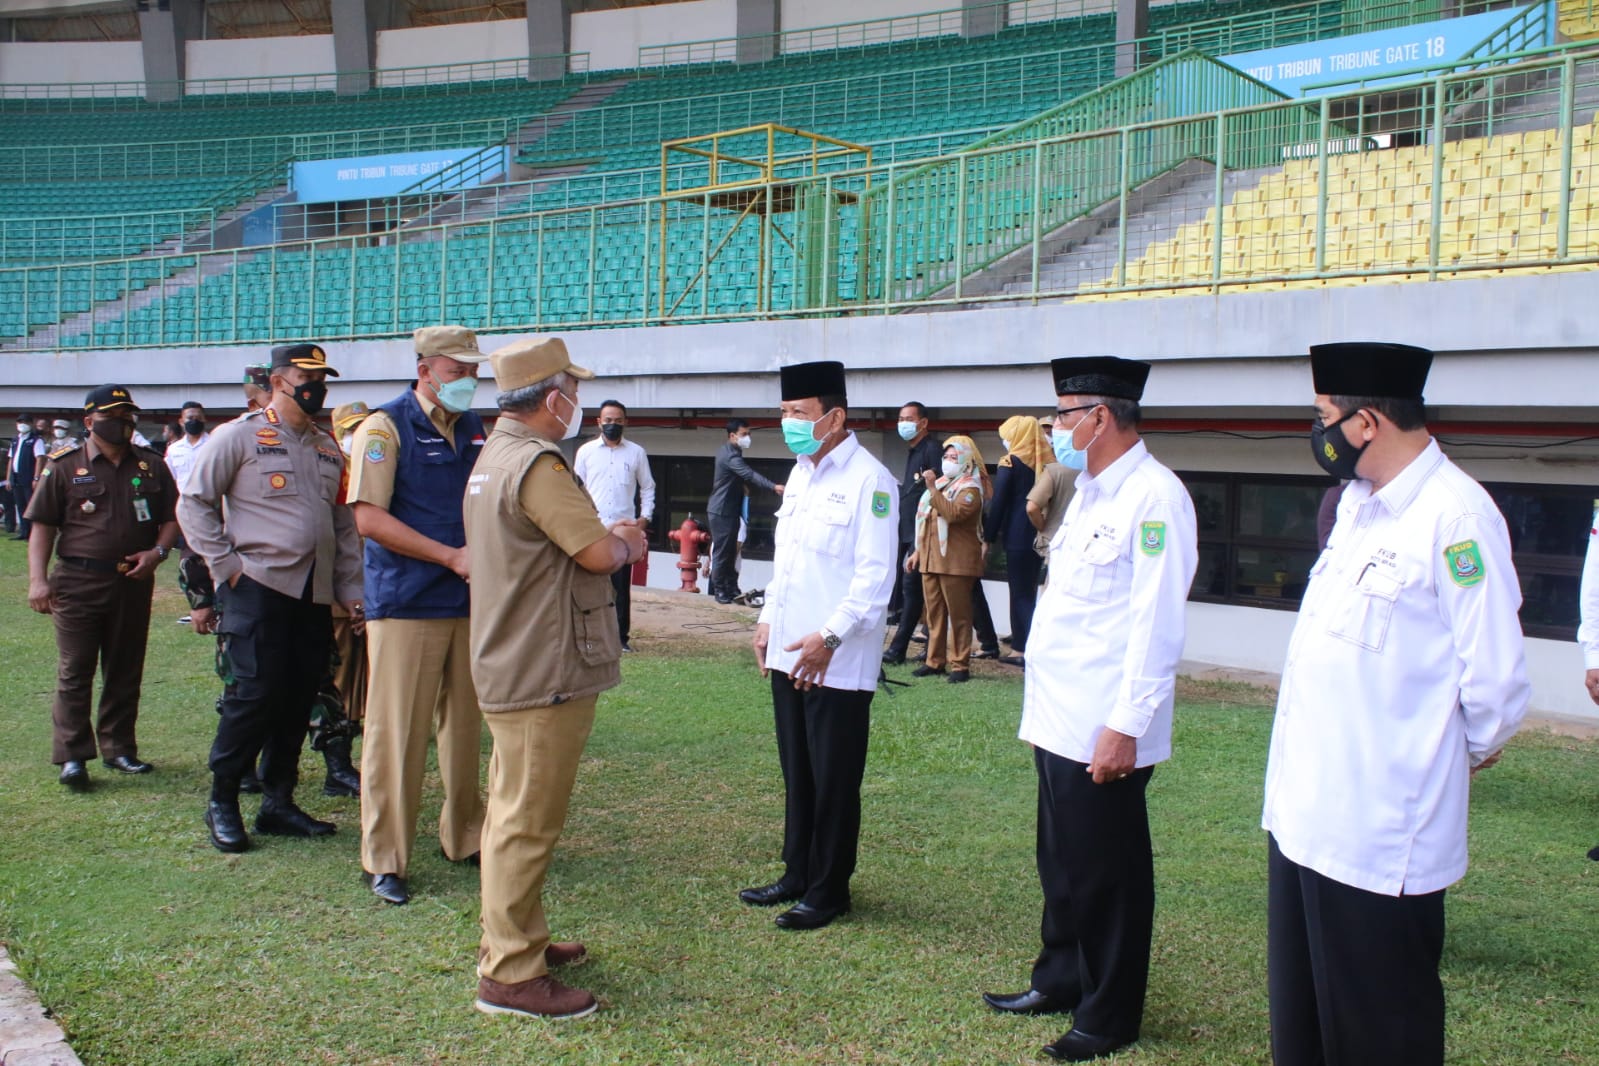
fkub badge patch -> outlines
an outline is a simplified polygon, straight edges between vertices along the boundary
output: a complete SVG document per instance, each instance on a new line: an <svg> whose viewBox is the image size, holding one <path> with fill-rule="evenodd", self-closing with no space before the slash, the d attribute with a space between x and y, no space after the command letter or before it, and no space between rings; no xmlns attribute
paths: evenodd
<svg viewBox="0 0 1599 1066"><path fill-rule="evenodd" d="M1444 551L1451 578L1457 586L1469 588L1478 584L1484 579L1485 571L1479 548L1472 539L1447 547Z"/></svg>
<svg viewBox="0 0 1599 1066"><path fill-rule="evenodd" d="M873 493L871 510L873 515L878 518L884 518L888 516L890 511L890 495L886 492L878 491Z"/></svg>
<svg viewBox="0 0 1599 1066"><path fill-rule="evenodd" d="M1140 543L1140 551L1147 556L1154 556L1163 553L1166 543L1166 527L1165 522L1145 522L1141 524Z"/></svg>

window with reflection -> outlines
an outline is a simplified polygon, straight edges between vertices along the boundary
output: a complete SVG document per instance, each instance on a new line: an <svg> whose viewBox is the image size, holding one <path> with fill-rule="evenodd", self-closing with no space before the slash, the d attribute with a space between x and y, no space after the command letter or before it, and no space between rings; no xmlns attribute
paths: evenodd
<svg viewBox="0 0 1599 1066"><path fill-rule="evenodd" d="M1190 597L1197 600L1243 603L1294 610L1302 599L1309 571L1317 556L1316 515L1323 495L1330 483L1324 478L1193 473L1181 475L1194 502L1198 527L1199 563Z"/></svg>
<svg viewBox="0 0 1599 1066"><path fill-rule="evenodd" d="M708 529L707 506L714 480L714 457L666 457L651 455L649 461L656 484L656 507L650 530L650 551L677 552L679 547L668 539L669 533L679 528L685 519L691 515ZM766 560L772 559L775 511L780 501L774 493L755 491L750 498L747 535L742 553L748 558ZM751 468L780 484L789 474L793 464L782 460L750 459Z"/></svg>
<svg viewBox="0 0 1599 1066"><path fill-rule="evenodd" d="M1579 582L1589 534L1599 507L1594 486L1491 483L1485 485L1506 520L1515 564L1523 595L1521 618L1525 634L1573 641L1579 620Z"/></svg>

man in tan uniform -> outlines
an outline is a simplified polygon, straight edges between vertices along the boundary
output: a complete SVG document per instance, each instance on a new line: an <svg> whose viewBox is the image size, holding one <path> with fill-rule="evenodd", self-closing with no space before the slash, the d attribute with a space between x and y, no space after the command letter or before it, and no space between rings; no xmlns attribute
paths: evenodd
<svg viewBox="0 0 1599 1066"><path fill-rule="evenodd" d="M438 764L444 792L438 835L444 856L452 862L476 863L484 813L479 788L482 723L470 667L468 561L462 517L462 497L485 436L481 418L470 409L483 356L473 331L460 326L436 326L415 330L416 376L408 390L372 411L353 434L348 498L365 545L367 648L370 666L362 770L362 867L373 893L389 904L405 905L430 732L436 719Z"/></svg>
<svg viewBox="0 0 1599 1066"><path fill-rule="evenodd" d="M646 541L636 519L621 520L607 529L554 442L573 437L583 421L577 385L594 374L571 363L562 340L549 338L514 343L492 354L500 416L478 459L465 496L464 521L473 563L471 626L472 673L480 703L494 740L481 862L483 932L477 1007L482 1012L556 1018L581 1017L597 1009L593 995L555 981L548 969L584 956L582 944L551 942L541 894L552 850L562 831L581 753L592 728L598 693L619 684L620 645L609 574L642 558Z"/></svg>

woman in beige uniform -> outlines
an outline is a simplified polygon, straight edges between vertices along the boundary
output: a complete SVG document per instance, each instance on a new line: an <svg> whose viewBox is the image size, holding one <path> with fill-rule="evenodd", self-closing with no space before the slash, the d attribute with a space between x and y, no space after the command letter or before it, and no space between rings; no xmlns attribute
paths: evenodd
<svg viewBox="0 0 1599 1066"><path fill-rule="evenodd" d="M949 683L968 682L972 639L972 592L984 569L981 528L984 500L992 491L981 453L969 436L954 436L945 442L942 477L924 471L925 490L916 514L916 548L907 561L907 571L921 571L928 631L926 661L912 673L918 677L944 674L947 662Z"/></svg>

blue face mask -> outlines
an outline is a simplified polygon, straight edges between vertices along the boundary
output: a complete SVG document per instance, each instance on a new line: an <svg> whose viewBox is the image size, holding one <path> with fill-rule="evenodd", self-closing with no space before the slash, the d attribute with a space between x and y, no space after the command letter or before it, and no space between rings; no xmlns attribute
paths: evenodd
<svg viewBox="0 0 1599 1066"><path fill-rule="evenodd" d="M797 456L811 455L820 449L823 442L814 437L814 428L820 420L810 421L794 418L783 418L781 423L785 444Z"/></svg>
<svg viewBox="0 0 1599 1066"><path fill-rule="evenodd" d="M917 422L910 422L900 421L897 425L898 434L902 440L909 442L916 436L917 430Z"/></svg>
<svg viewBox="0 0 1599 1066"><path fill-rule="evenodd" d="M445 383L435 383L434 388L440 404L448 411L459 414L469 410L478 384L477 379L469 376Z"/></svg>
<svg viewBox="0 0 1599 1066"><path fill-rule="evenodd" d="M1068 469L1085 470L1087 465L1088 449L1093 443L1093 439L1082 449L1077 449L1072 442L1076 426L1070 431L1064 431L1058 428L1053 433L1051 439L1052 449L1058 462Z"/></svg>

